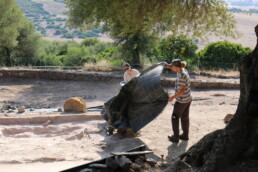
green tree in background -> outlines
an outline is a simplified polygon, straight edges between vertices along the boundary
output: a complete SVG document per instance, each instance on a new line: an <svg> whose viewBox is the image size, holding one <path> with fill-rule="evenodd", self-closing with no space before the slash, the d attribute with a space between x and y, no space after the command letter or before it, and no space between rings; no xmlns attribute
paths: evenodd
<svg viewBox="0 0 258 172"><path fill-rule="evenodd" d="M193 41L193 40L188 38L184 35L174 36L176 35L171 35L161 40L158 46L159 54L160 52L160 57L162 60L166 60L167 62L171 62L174 58L178 58L186 60L188 59L192 59L196 58L196 53L195 53L198 48L198 47Z"/></svg>
<svg viewBox="0 0 258 172"><path fill-rule="evenodd" d="M41 37L36 32L32 23L23 16L21 11L14 0L0 0L0 34L1 32L0 39L0 48L1 64L6 66L19 65L28 65L33 63L33 58L35 58L38 54L39 45Z"/></svg>
<svg viewBox="0 0 258 172"><path fill-rule="evenodd" d="M78 43L74 41L66 41L62 42L58 41L52 41L42 40L40 45L40 52L38 56L34 59L34 63L33 64L42 66L43 65L51 65L58 66L56 65L64 66L62 65L69 66L81 66L85 63L95 63L98 59L97 55L112 46L114 45L111 43L102 42L96 39L90 38L86 38L85 40L80 43Z"/></svg>
<svg viewBox="0 0 258 172"><path fill-rule="evenodd" d="M241 44L237 44L226 41L217 41L219 42L215 42L208 45L202 50L198 53L199 59L204 62L202 62L204 66L202 67L211 68L215 68L213 67L222 68L227 68L228 66L227 64L237 63L242 60L241 59L252 51L250 48L241 47L243 46Z"/></svg>
<svg viewBox="0 0 258 172"><path fill-rule="evenodd" d="M103 25L103 31L108 32L116 38L122 37L131 38L135 40L139 40L137 37L143 34L151 35L161 31L171 31L173 34L186 33L190 36L198 36L203 37L208 34L224 35L229 36L236 36L236 33L234 29L235 22L227 11L226 5L224 1L210 0L209 1L203 0L173 0L175 1L167 0L145 0L137 1L125 0L121 1L111 0L98 0L94 1L88 0L65 0L68 8L69 22L72 26L89 29ZM139 63L140 53L139 47L136 42L131 51L135 54L133 58L135 63Z"/></svg>
<svg viewBox="0 0 258 172"><path fill-rule="evenodd" d="M98 43L101 42L97 39L93 38L86 38L80 43L84 46L93 46Z"/></svg>
<svg viewBox="0 0 258 172"><path fill-rule="evenodd" d="M121 45L122 49L121 48L123 55L124 56L120 57L124 59L124 61L128 61L132 63L133 65L138 67L143 65L143 61L141 61L141 55L149 56L152 55L152 52L155 47L155 43L157 42L157 37L153 35L150 35L141 33L137 33L132 36L120 36L115 39L118 45Z"/></svg>
<svg viewBox="0 0 258 172"><path fill-rule="evenodd" d="M15 47L18 43L17 36L18 38L19 33L19 29L22 23L23 17L21 10L18 7L15 1L16 0L0 0L0 45L1 59L1 63L6 65L9 66L11 65L11 49Z"/></svg>
<svg viewBox="0 0 258 172"><path fill-rule="evenodd" d="M19 35L16 40L18 41L18 42L17 46L12 49L11 56L12 61L13 59L13 64L16 65L29 65L33 63L33 58L34 58L39 55L39 51L40 45L41 36L37 33L36 32L32 23L26 19L24 19L22 25L19 29Z"/></svg>

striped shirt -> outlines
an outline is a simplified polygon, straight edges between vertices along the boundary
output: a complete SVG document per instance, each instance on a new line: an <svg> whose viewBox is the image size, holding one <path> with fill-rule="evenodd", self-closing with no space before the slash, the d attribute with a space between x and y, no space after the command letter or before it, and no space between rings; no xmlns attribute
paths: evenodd
<svg viewBox="0 0 258 172"><path fill-rule="evenodd" d="M176 102L177 101L180 103L187 103L191 101L192 99L190 85L190 78L187 70L183 68L182 71L183 72L177 72L177 76L175 84L175 94L176 94L181 91L180 87L184 86L185 88L185 93L180 96L176 98Z"/></svg>

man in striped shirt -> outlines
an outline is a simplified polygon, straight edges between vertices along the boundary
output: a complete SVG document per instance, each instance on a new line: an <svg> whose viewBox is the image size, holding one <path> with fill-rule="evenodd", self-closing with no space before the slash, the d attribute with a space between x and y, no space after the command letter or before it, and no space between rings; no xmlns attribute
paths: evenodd
<svg viewBox="0 0 258 172"><path fill-rule="evenodd" d="M174 108L171 120L172 124L173 133L174 133L172 136L168 136L169 140L173 142L179 142L179 139L184 140L188 140L189 138L189 111L192 99L190 85L190 78L188 72L185 68L186 64L186 62L179 59L174 59L171 64L164 63L164 66L170 69L175 72L177 72L177 76L175 84L175 95L171 96L168 101L171 102L175 99L176 99L176 101L174 105ZM183 131L183 132L180 136L179 134L179 119L181 119L181 127Z"/></svg>

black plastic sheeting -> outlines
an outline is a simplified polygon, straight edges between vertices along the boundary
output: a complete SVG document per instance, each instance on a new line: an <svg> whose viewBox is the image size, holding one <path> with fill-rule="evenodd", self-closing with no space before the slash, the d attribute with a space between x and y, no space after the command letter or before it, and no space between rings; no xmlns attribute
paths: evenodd
<svg viewBox="0 0 258 172"><path fill-rule="evenodd" d="M118 95L112 98L105 103L103 111L101 113L104 119L108 121L109 125L117 129L129 128L136 132L145 126L150 122L156 118L164 109L168 102L168 94L165 92L160 84L160 76L164 68L162 64L157 64L142 72L140 76L132 79L132 80L122 87Z"/></svg>

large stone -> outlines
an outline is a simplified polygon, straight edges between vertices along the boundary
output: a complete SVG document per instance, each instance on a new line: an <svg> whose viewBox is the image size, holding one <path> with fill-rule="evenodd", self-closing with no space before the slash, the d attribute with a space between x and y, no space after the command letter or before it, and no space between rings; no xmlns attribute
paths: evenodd
<svg viewBox="0 0 258 172"><path fill-rule="evenodd" d="M80 97L73 97L65 101L64 106L64 110L65 112L70 111L82 112L86 112L86 103L84 99Z"/></svg>
<svg viewBox="0 0 258 172"><path fill-rule="evenodd" d="M18 113L22 113L25 112L25 108L26 107L22 106L18 108Z"/></svg>

